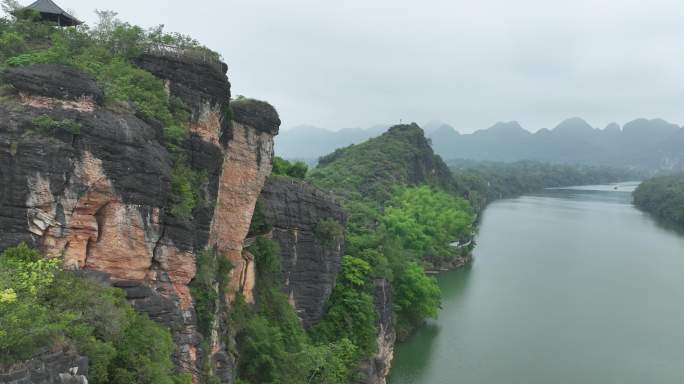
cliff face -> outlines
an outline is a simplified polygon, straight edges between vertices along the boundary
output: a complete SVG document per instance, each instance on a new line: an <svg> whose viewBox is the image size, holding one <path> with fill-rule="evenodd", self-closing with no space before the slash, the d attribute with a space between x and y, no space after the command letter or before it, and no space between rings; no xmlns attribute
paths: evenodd
<svg viewBox="0 0 684 384"><path fill-rule="evenodd" d="M344 249L344 237L325 232L324 225L333 226L336 222L341 230L346 223L346 215L332 196L302 181L286 177L270 177L267 182L260 197L261 208L267 222L272 228L272 238L279 244L283 270L282 283L291 303L295 308L305 327L309 327L317 323L323 315L324 306L333 290Z"/></svg>
<svg viewBox="0 0 684 384"><path fill-rule="evenodd" d="M180 150L191 168L206 174L192 219L180 220L171 215L172 156L162 143L162 127L157 121L148 121L124 108L104 107L102 92L90 77L68 67L43 65L7 70L2 79L11 85L0 102L0 250L23 241L41 249L50 257L63 257L66 268L87 270L104 274L117 286L124 288L137 309L171 328L177 348L174 358L180 369L197 374L198 346L202 337L197 331L193 300L188 286L196 272L196 253L208 247L216 248L234 264L229 284L233 291L247 288L251 272L242 254L242 244L247 234L255 203L271 167L273 136L277 134L280 122L273 108L262 102L239 103L233 123L223 117L230 95L230 85L224 72L204 63L164 57L143 56L137 64L164 80L170 95L181 99L191 112L190 135L182 144ZM76 131L58 123L48 133L37 128L35 120L47 116L53 122L75 121L81 127Z"/></svg>
<svg viewBox="0 0 684 384"><path fill-rule="evenodd" d="M397 337L394 325L392 306L392 289L390 283L384 279L380 279L375 282L374 297L374 302L378 317L376 326L378 331L377 340L377 350L376 354L366 361L362 362L361 369L362 377L361 384L386 384L394 354L394 349Z"/></svg>

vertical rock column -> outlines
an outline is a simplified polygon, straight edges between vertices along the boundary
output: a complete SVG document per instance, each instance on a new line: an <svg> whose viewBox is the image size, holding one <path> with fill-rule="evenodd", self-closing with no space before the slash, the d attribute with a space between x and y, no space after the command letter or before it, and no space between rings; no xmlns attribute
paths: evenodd
<svg viewBox="0 0 684 384"><path fill-rule="evenodd" d="M279 132L280 120L274 108L267 103L249 99L242 99L231 103L233 114L233 120L228 132L223 135L227 140L223 167L219 180L218 192L215 210L210 229L209 243L227 256L233 266L229 282L229 301L238 292L242 292L249 302L252 298L252 289L254 285L255 271L250 255L243 251L245 239L248 233L256 202L267 178L272 171L273 145L273 137Z"/></svg>

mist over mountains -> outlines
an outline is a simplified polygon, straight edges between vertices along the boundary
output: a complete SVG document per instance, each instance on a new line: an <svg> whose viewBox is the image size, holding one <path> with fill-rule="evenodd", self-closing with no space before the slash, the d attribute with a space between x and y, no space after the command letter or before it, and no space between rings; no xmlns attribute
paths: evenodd
<svg viewBox="0 0 684 384"><path fill-rule="evenodd" d="M386 131L391 125L378 125L366 129L358 128L348 128L337 131L332 131L313 126L299 126L286 130L281 131L280 135L276 138L275 143L277 155L287 159L292 159L309 161L314 161L324 155L331 153L336 149L363 142L372 137L378 136Z"/></svg>
<svg viewBox="0 0 684 384"><path fill-rule="evenodd" d="M569 118L552 129L542 129L534 133L526 130L517 122L500 122L491 127L468 134L461 134L450 125L431 123L425 125L426 135L431 139L435 151L446 160L457 159L510 162L522 160L536 160L550 163L602 165L658 171L684 170L684 128L661 119L636 119L622 126L613 123L602 129L593 127L582 118ZM338 148L362 142L383 132L389 126L377 126L367 129L345 129L334 132L319 128L307 126L294 128L281 133L276 142L276 154L285 158L313 160Z"/></svg>

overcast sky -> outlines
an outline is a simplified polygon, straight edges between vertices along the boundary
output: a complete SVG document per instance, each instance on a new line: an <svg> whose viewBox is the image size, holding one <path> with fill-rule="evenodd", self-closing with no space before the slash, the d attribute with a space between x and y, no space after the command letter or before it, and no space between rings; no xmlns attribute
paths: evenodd
<svg viewBox="0 0 684 384"><path fill-rule="evenodd" d="M487 127L498 121L517 120L529 130L555 126L562 119L579 115L600 128L613 121L623 123L636 117L661 117L678 124L684 124L684 5L681 0L367 0L328 1L324 0L192 0L55 0L65 8L75 10L78 16L92 23L95 8L118 11L122 19L146 27L164 23L168 30L189 34L222 54L229 66L233 93L270 101L279 111L285 128L305 124L335 129L405 121L427 122L433 120L445 121L463 132Z"/></svg>

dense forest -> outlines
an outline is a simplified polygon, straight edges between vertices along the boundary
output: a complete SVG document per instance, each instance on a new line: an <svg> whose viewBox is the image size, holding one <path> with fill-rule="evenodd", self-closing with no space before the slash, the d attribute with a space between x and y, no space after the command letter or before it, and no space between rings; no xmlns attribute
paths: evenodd
<svg viewBox="0 0 684 384"><path fill-rule="evenodd" d="M145 316L137 313L126 300L124 292L117 288L106 287L95 281L60 269L60 259L45 259L40 253L22 244L16 247L7 249L0 254L0 368L10 366L16 362L30 358L40 348L51 345L58 345L65 349L79 352L89 356L89 382L121 384L130 383L168 384L191 383L190 374L175 374L170 356L174 347L169 331Z"/></svg>
<svg viewBox="0 0 684 384"><path fill-rule="evenodd" d="M651 213L656 216L669 222L680 225L684 225L684 174L678 174L674 175L660 176L645 181L634 191L634 202L637 207Z"/></svg>
<svg viewBox="0 0 684 384"><path fill-rule="evenodd" d="M451 169L459 183L467 190L468 198L476 208L482 209L487 203L498 199L517 196L546 188L577 185L602 184L623 181L640 180L644 177L644 173L637 171L608 167L594 166L586 166L556 165L533 161L522 161L511 163L470 161L466 160L449 161Z"/></svg>

